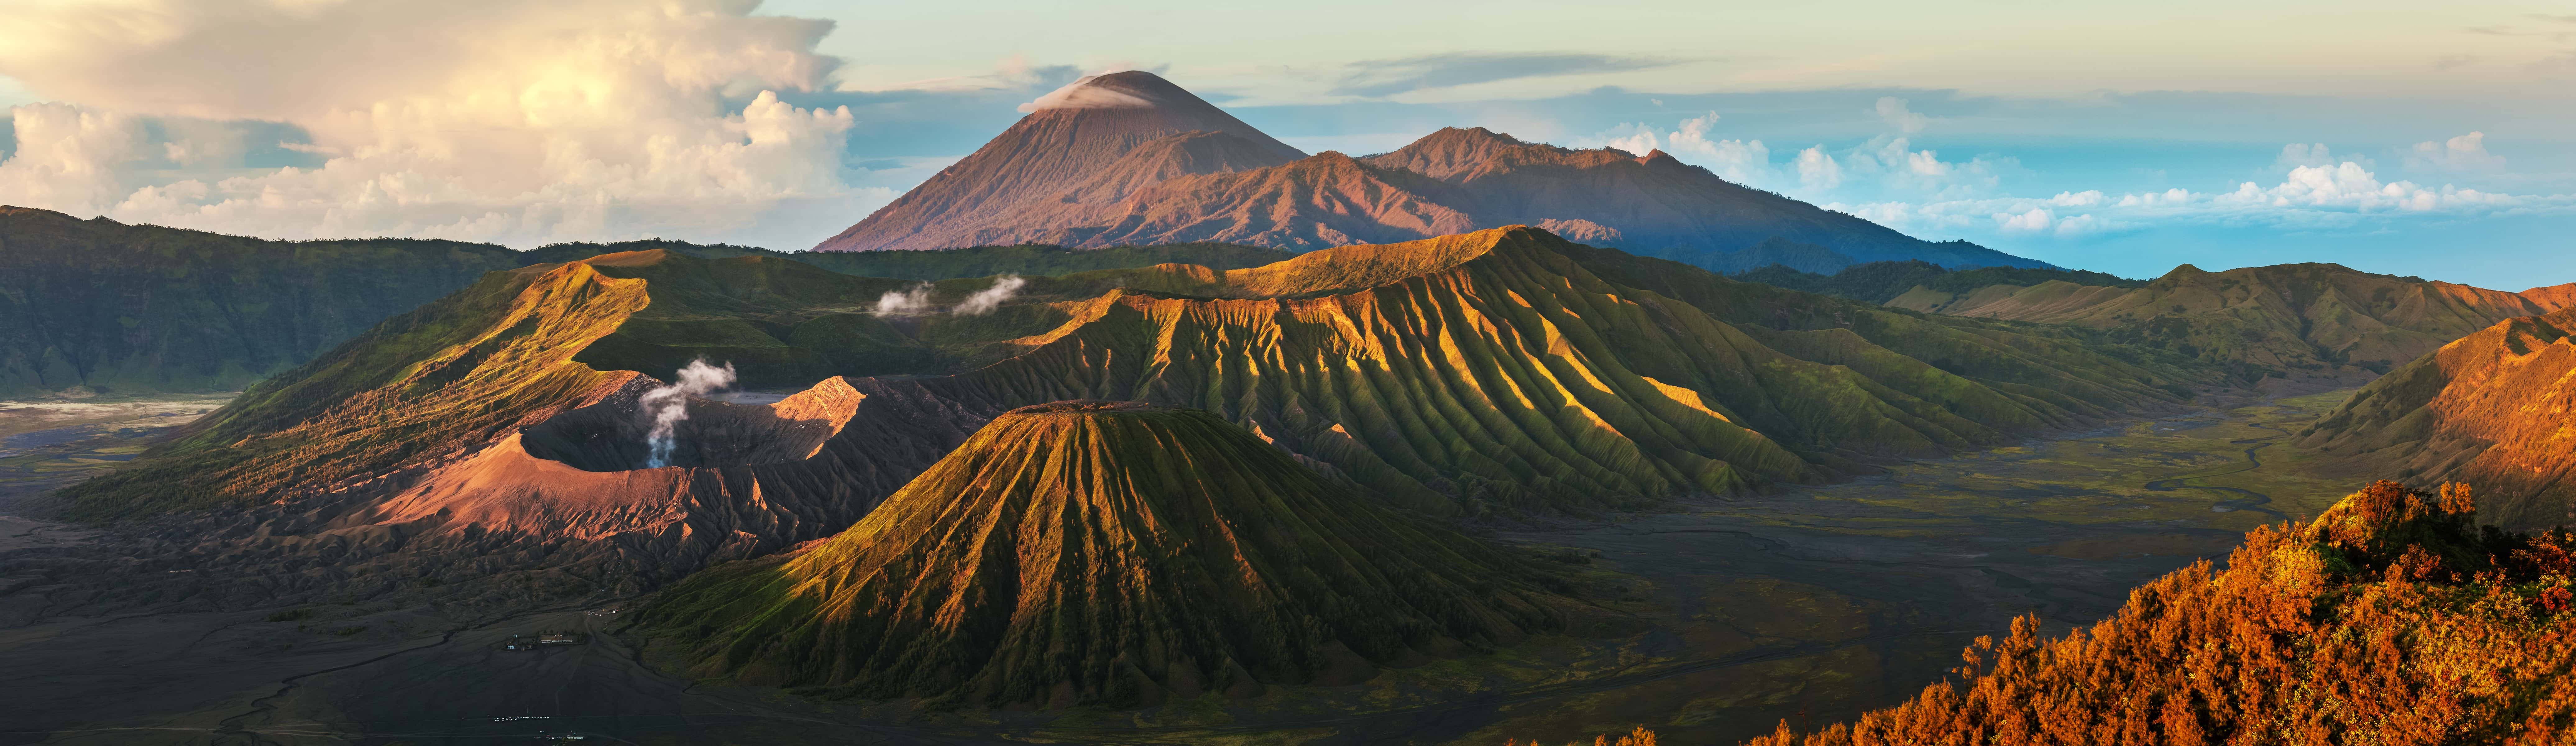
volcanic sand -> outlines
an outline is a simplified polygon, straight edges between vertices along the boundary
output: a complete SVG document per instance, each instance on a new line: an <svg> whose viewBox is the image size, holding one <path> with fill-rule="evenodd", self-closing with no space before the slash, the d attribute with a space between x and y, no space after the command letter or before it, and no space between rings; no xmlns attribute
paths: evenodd
<svg viewBox="0 0 2576 746"><path fill-rule="evenodd" d="M1214 697L1141 711L915 713L907 703L812 702L777 691L686 681L618 635L618 606L542 609L479 619L391 601L240 612L176 612L43 619L24 594L0 597L0 743L463 743L576 731L628 743L1499 743L1508 738L1558 741L1645 724L1677 742L1725 743L1769 731L1780 719L1819 725L1902 700L1955 664L1958 649L1977 635L2002 634L2015 614L2038 612L2054 633L2112 612L2132 586L2201 558L2222 556L2248 527L2318 511L2360 480L2318 474L2299 456L2268 445L2349 394L2340 393L2229 405L1948 458L1895 464L1886 475L1772 496L1687 502L1668 512L1495 536L1563 555L1604 602L1645 615L1654 630L1614 641L1543 638L1498 655L1441 661L1344 687L1283 687L1244 703ZM586 631L586 645L503 651L510 634Z"/></svg>
<svg viewBox="0 0 2576 746"><path fill-rule="evenodd" d="M44 513L46 493L129 460L145 449L150 441L217 408L233 397L229 394L96 397L76 399L0 401L0 552L75 542L90 532L29 516Z"/></svg>

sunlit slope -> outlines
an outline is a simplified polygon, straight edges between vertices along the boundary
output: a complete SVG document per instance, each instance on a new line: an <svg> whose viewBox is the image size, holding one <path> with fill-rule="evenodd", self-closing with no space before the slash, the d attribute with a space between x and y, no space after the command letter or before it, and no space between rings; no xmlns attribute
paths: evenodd
<svg viewBox="0 0 2576 746"><path fill-rule="evenodd" d="M2567 581L2576 571L2576 536L2480 532L2464 493L2427 494L2382 481L2345 498L2314 521L2255 529L2221 567L2204 561L2131 591L2127 605L2109 618L2054 640L2039 637L2037 618L2018 619L2006 640L1980 639L1965 651L1959 681L1934 683L1909 702L1814 732L1799 734L1787 723L1754 746L2060 743L2184 744L2565 744L2576 731L2576 598Z"/></svg>
<svg viewBox="0 0 2576 746"><path fill-rule="evenodd" d="M2210 273L2186 264L2138 289L2127 290L2054 281L2026 287L1995 286L1958 294L1919 290L1889 301L1890 305L1957 315L2080 325L2110 331L2115 339L2172 350L2231 368L2247 383L2265 378L2364 380L2504 319L2548 312L2563 307L2568 296L2562 289L2544 288L2518 293L2355 271L2335 264L2287 264Z"/></svg>
<svg viewBox="0 0 2576 746"><path fill-rule="evenodd" d="M1604 279L1577 257L1609 264L1634 258L1568 243L1536 228L1515 227L1399 244L1337 248L1261 268L1200 275L1188 296L1122 290L1093 301L1072 323L1031 342L1030 352L971 373L921 384L941 396L988 405L1067 398L1140 399L1209 409L1414 507L1433 511L1631 506L1667 496L1821 479L1867 457L1930 455L2165 400L2191 373L2150 361L2132 364L2072 340L1987 322L1922 317L1834 299L1736 283L1674 263L1649 260L1675 292L1707 295L1711 309ZM1949 356L1965 374L1947 371L1898 350Z"/></svg>
<svg viewBox="0 0 2576 746"><path fill-rule="evenodd" d="M644 624L686 647L691 675L869 698L920 697L973 706L1147 705L1209 693L1257 694L1264 683L1347 683L1367 678L1375 665L1405 665L1513 643L1529 634L1561 631L1579 604L1543 589L1555 583L1524 560L1350 493L1231 423L1203 411L1092 400L1031 406L1003 414L848 530L802 555L721 565L665 591L639 614Z"/></svg>
<svg viewBox="0 0 2576 746"><path fill-rule="evenodd" d="M169 446L74 492L88 518L314 495L360 484L399 492L425 468L588 408L530 444L533 456L581 461L587 471L636 468L581 443L636 436L607 426L652 381L698 357L735 364L747 387L796 392L851 375L841 387L868 396L817 453L866 465L815 469L795 480L800 496L864 509L937 457L882 444L917 441L944 448L1004 409L1071 398L1141 400L1209 409L1399 505L1439 514L1582 512L1865 473L1871 460L1936 455L2168 403L2210 377L2162 353L2105 342L2082 329L1926 315L1739 282L1679 264L1569 243L1538 229L1514 227L1398 244L1335 248L1260 267L1226 270L1176 264L1030 279L1012 299L980 315L948 311L993 279L946 280L927 289L928 312L876 314L880 298L911 283L852 277L766 256L708 260L663 251L629 252L496 274L470 290L394 320L310 364L265 383ZM694 498L731 506L750 486L729 481Z"/></svg>
<svg viewBox="0 0 2576 746"><path fill-rule="evenodd" d="M872 324L837 319L830 309L864 305L900 282L844 276L788 261L755 257L709 260L650 250L493 273L466 290L390 320L303 366L267 380L123 470L66 490L80 517L101 519L148 511L205 507L350 486L444 454L478 447L629 385L643 369L667 372L696 355L755 364L754 373L807 384L830 374L830 351L786 342L806 326Z"/></svg>
<svg viewBox="0 0 2576 746"><path fill-rule="evenodd" d="M2477 487L2482 518L2510 528L2533 529L2576 524L2576 420L2569 417L2569 403L2576 400L2576 309L2509 320L2455 341L2374 381L2301 434L2297 444L2337 463L2402 472L2408 481L2421 484L2458 481Z"/></svg>

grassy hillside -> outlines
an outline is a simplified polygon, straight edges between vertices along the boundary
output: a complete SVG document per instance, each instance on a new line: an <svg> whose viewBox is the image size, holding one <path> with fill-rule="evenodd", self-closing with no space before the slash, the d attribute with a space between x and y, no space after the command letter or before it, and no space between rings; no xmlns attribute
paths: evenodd
<svg viewBox="0 0 2576 746"><path fill-rule="evenodd" d="M870 314L881 295L911 283L854 278L767 256L706 261L665 251L627 253L497 275L467 292L391 322L310 365L262 385L179 441L75 492L87 518L311 493L486 443L586 402L620 370L662 375L696 357L735 362L752 388L801 388L830 375L880 375L952 426L970 428L1011 407L1074 398L1140 400L1209 409L1399 505L1439 514L1585 511L1646 506L1675 495L1736 492L1868 471L1871 460L1942 454L2171 402L2209 376L2154 352L2091 340L2083 330L1918 314L1725 279L1700 269L1572 244L1538 230L1516 227L1403 244L1337 248L1247 270L1172 264L1030 279L1016 296L981 315L946 312L995 280L947 280L924 289L932 313ZM850 431L902 432L921 424L881 408L860 407Z"/></svg>
<svg viewBox="0 0 2576 746"><path fill-rule="evenodd" d="M2032 285L2000 284L1969 290L1920 288L1887 301L1887 305L1946 314L2075 325L2104 330L2113 340L2170 350L2227 368L2240 384L2279 379L2322 387L2358 384L2466 335L2509 318L2545 313L2569 302L2565 286L2512 293L2413 278L2366 273L2331 264L2289 264L2208 273L2186 264L2136 289L2053 280Z"/></svg>
<svg viewBox="0 0 2576 746"><path fill-rule="evenodd" d="M1573 244L1536 229L1510 228L1401 244L1330 249L1258 269L1170 276L1160 288L1117 291L1088 303L1063 328L1026 341L1028 352L971 373L920 383L933 393L979 407L1067 398L1141 399L1208 409L1334 467L1388 498L1432 512L1585 510L1640 506L1674 494L1717 493L1823 479L1875 458L1935 454L2170 401L2199 375L2148 351L2092 347L2079 331L1912 314L1724 279L1701 269Z"/></svg>
<svg viewBox="0 0 2576 746"><path fill-rule="evenodd" d="M954 706L1135 706L1218 693L1239 697L1260 692L1264 683L1351 683L1368 678L1376 665L1406 665L1511 644L1532 633L1563 631L1577 603L1545 589L1561 584L1527 561L1424 521L1385 511L1234 425L1205 412L1133 403L1066 402L1020 408L997 418L855 526L809 552L715 567L663 592L636 617L686 651L690 675L872 699L919 697Z"/></svg>
<svg viewBox="0 0 2576 746"><path fill-rule="evenodd" d="M2452 342L2377 379L2303 431L2295 443L2337 464L2394 470L2410 483L2431 484L2454 481L2474 485L2480 494L2480 515L2490 523L2517 529L2539 529L2576 524L2576 420L2569 419L2566 405L2576 394L2576 308L2539 316L2511 319Z"/></svg>
<svg viewBox="0 0 2576 746"><path fill-rule="evenodd" d="M263 382L123 470L65 490L76 517L92 519L239 503L288 492L343 487L438 455L478 445L586 402L641 370L666 374L698 355L738 364L751 383L809 383L828 375L835 359L873 338L896 340L888 345L920 365L932 365L936 354L871 317L853 313L904 282L843 275L764 256L706 260L660 251L600 255L583 261L494 273L464 291L391 319L304 365Z"/></svg>
<svg viewBox="0 0 2576 746"><path fill-rule="evenodd" d="M1920 260L1855 264L1826 275L1800 269L1785 261L1729 274L1734 279L1873 303L1886 303L1918 288L1959 296L1995 285L2030 286L2052 281L2070 282L2078 285L2135 288L2147 283L2098 272L2052 268L1990 267L1954 270Z"/></svg>
<svg viewBox="0 0 2576 746"><path fill-rule="evenodd" d="M921 252L787 254L746 247L655 241L559 244L525 252L489 244L413 239L273 241L96 219L82 220L48 211L0 206L0 398L32 397L82 388L99 393L234 391L305 362L389 318L468 287L490 272L629 251L664 250L705 258L756 256L804 261L846 274L920 280L983 277L1007 273L1051 275L1182 262L1225 268L1253 266L1285 258L1285 252L1212 243L1074 251L1042 246L1009 246Z"/></svg>
<svg viewBox="0 0 2576 746"><path fill-rule="evenodd" d="M518 266L516 253L499 246L443 241L389 239L303 242L266 241L152 226L129 226L102 219L80 220L47 211L0 207L0 397L22 397L79 388L120 392L236 390L307 360L383 320L465 287L487 272Z"/></svg>
<svg viewBox="0 0 2576 746"><path fill-rule="evenodd" d="M1787 723L1756 746L1834 746L1905 743L2372 744L2561 744L2576 730L2576 592L2576 535L2483 533L2476 525L2466 489L2446 489L2438 496L2382 481L2346 498L2313 522L2260 528L2220 566L2203 561L2131 592L2128 604L2112 617L2054 640L2041 639L2036 618L2019 619L2006 640L1980 639L1965 651L1959 681L1936 683L1907 703L1812 733L1796 733Z"/></svg>

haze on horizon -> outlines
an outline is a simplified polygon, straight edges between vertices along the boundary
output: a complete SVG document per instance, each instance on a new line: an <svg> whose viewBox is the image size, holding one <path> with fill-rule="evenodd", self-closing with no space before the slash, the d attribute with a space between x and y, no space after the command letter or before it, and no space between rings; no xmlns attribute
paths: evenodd
<svg viewBox="0 0 2576 746"><path fill-rule="evenodd" d="M1940 7L1874 1L1811 6L1626 2L1569 11L1558 5L1347 4L1223 9L1161 3L986 3L969 19L942 5L856 8L811 0L577 0L555 3L299 0L34 0L0 22L0 203L266 237L428 236L528 245L655 236L801 249L844 228L1009 125L1022 105L1089 72L1153 70L1306 151L1385 152L1442 126L1478 126L1564 146L1660 149L1729 179L1866 217L1925 239L1959 238L2065 266L2149 277L2186 261L2208 269L2311 260L2512 290L2576 280L2576 139L2563 125L2576 115L2576 14L2541 3L2172 3L2111 9L2012 4Z"/></svg>

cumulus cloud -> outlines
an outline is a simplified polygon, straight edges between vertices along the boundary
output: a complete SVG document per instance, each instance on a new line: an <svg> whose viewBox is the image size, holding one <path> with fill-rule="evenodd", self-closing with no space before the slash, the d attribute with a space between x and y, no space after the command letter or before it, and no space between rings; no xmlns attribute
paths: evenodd
<svg viewBox="0 0 2576 746"><path fill-rule="evenodd" d="M2435 187L2404 180L2385 181L2359 162L2345 161L2329 165L2295 167L2271 187L2244 181L2231 191L2197 192L2180 188L2113 195L2096 190L2064 191L2050 197L1989 197L1824 205L1911 233L1987 231L2005 235L2068 238L2168 224L2268 226L2290 229L2342 228L2410 218L2453 219L2507 214L2576 213L2576 194L2519 195L2490 192L2447 184Z"/></svg>
<svg viewBox="0 0 2576 746"><path fill-rule="evenodd" d="M1876 102L1872 111L1876 117L1906 135L1910 135L1921 132L1928 124L1928 116L1910 111L1908 100L1895 97L1881 97Z"/></svg>
<svg viewBox="0 0 2576 746"><path fill-rule="evenodd" d="M1837 160L1819 145L1801 151L1794 161L1801 185L1809 191L1830 190L1839 187L1842 181L1842 170Z"/></svg>
<svg viewBox="0 0 2576 746"><path fill-rule="evenodd" d="M2405 160L2406 168L2421 170L2466 171L2499 169L2504 165L2505 159L2490 153L2484 148L2482 132L2474 131L2465 135L2454 137L2442 142L2424 141L2412 146Z"/></svg>
<svg viewBox="0 0 2576 746"><path fill-rule="evenodd" d="M856 215L892 197L889 189L851 189L840 177L840 149L854 120L848 109L803 109L781 101L776 91L814 91L837 61L813 51L830 22L754 15L742 0L570 0L540 4L499 0L392 0L358 3L289 3L264 0L134 0L115 4L51 4L20 10L0 30L0 71L53 103L14 107L19 150L0 166L0 201L143 222L285 238L402 235L523 243L658 235L706 240L730 237L778 209ZM303 137L279 145L313 155L307 167L248 168L241 157L258 122L281 123Z"/></svg>
<svg viewBox="0 0 2576 746"><path fill-rule="evenodd" d="M1721 117L1717 112L1711 111L1702 116L1681 121L1667 140L1667 151L1686 161L1709 168L1722 178L1739 183L1769 182L1773 173L1768 148L1760 140L1738 139L1712 139L1710 134Z"/></svg>
<svg viewBox="0 0 2576 746"><path fill-rule="evenodd" d="M1771 164L1769 148L1758 139L1723 139L1713 135L1722 115L1711 110L1700 116L1682 120L1668 133L1646 123L1624 123L1587 137L1575 138L1573 143L1579 146L1613 148L1641 156L1661 150L1681 161L1706 168L1723 179L1740 184L1769 186L1782 179L1781 169Z"/></svg>
<svg viewBox="0 0 2576 746"><path fill-rule="evenodd" d="M1659 149L1659 137L1655 131L1644 125L1622 125L1604 133L1607 139L1599 140L1603 146L1628 152L1641 158Z"/></svg>

